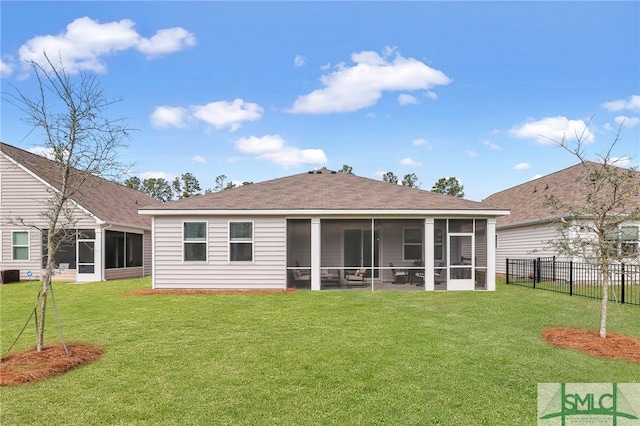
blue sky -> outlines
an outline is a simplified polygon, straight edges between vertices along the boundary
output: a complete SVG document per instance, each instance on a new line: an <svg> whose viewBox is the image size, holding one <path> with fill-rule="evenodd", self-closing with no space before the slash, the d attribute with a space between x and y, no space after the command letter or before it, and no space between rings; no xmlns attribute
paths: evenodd
<svg viewBox="0 0 640 426"><path fill-rule="evenodd" d="M493 193L575 164L577 159L549 142L583 129L588 122L586 155L593 160L609 146L622 122L621 137L612 154L630 167L640 163L640 2L87 2L1 2L1 88L3 93L0 137L2 141L28 150L42 146L42 133L21 123L22 113L6 101L4 93L34 93L35 81L23 61L40 60L42 51L61 56L69 73L96 72L108 98L123 98L107 113L111 118L124 117L137 130L120 160L136 163L131 175L171 179L186 172L194 173L202 188L214 188L216 176L226 175L229 181L261 181L324 167L336 170L348 163L358 175L377 179L390 170L399 177L415 172L423 189L430 189L440 177L456 176L464 186L466 198L478 201Z"/></svg>

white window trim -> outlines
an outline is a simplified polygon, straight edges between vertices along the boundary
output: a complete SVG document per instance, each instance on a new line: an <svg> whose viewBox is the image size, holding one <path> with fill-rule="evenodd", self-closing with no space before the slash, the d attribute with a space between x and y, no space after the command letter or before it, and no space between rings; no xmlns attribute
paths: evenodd
<svg viewBox="0 0 640 426"><path fill-rule="evenodd" d="M29 230L15 230L11 232L11 260L14 262L27 262L31 261L31 234ZM27 233L27 241L28 241L27 245L28 255L27 259L14 259L14 247L26 247L24 246L18 246L14 245L14 233Z"/></svg>
<svg viewBox="0 0 640 426"><path fill-rule="evenodd" d="M253 220L229 220L227 226L227 240L228 263L235 264L251 264L255 262L255 224ZM230 229L232 223L251 223L251 240L233 241L231 240ZM231 260L231 244L235 243L251 243L251 261L243 260L237 261Z"/></svg>
<svg viewBox="0 0 640 426"><path fill-rule="evenodd" d="M181 254L183 263L208 263L209 245L208 238L209 234L209 230L208 221L186 220L182 221L181 228L182 237L181 242ZM184 233L185 225L187 223L205 223L205 237L204 241L186 241ZM184 248L186 243L192 243L190 244L199 243L197 244L205 243L205 260L185 260L185 252Z"/></svg>

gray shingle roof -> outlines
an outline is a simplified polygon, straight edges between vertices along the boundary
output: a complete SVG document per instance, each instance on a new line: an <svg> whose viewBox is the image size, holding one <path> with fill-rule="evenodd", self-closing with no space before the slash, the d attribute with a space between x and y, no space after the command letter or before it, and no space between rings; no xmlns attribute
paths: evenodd
<svg viewBox="0 0 640 426"><path fill-rule="evenodd" d="M419 189L402 186L349 174L338 173L325 169L313 171L225 190L216 193L200 195L140 210L280 210L345 210L395 210L399 211L414 210L497 210L489 204L471 201Z"/></svg>
<svg viewBox="0 0 640 426"><path fill-rule="evenodd" d="M149 217L137 214L140 207L160 204L156 200L146 194L117 183L94 176L90 176L81 189L72 199L100 219L108 223L150 228L151 223ZM56 163L43 157L0 142L0 152L4 153L45 181L56 188L60 188L60 166Z"/></svg>
<svg viewBox="0 0 640 426"><path fill-rule="evenodd" d="M578 182L585 176L585 168L582 163L578 164L491 195L482 201L493 205L511 210L511 215L498 218L497 227L542 220L552 216L552 212L544 206L545 196L552 195L566 204L581 205L586 201L585 194L578 189ZM599 163L587 162L590 167L598 167ZM640 204L640 197L635 196L636 205ZM638 181L640 186L640 173L638 173Z"/></svg>

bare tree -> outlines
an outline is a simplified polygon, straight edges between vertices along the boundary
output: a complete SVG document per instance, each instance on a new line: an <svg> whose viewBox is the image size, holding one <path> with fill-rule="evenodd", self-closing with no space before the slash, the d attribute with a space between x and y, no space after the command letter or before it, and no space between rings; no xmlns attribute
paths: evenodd
<svg viewBox="0 0 640 426"><path fill-rule="evenodd" d="M562 200L552 195L546 197L545 205L550 208L557 220L560 239L548 242L559 253L571 256L578 256L601 272L601 302L599 332L600 337L606 338L607 307L612 263L639 263L637 244L632 251L625 248L620 225L640 220L640 174L636 168L622 168L616 166L617 159L612 156L612 151L619 139L621 127L618 131L613 142L604 153L600 154L597 162L588 161L585 156L584 145L588 137L587 128L577 135L574 143L570 143L564 138L560 141L554 141L561 147L579 159L584 169L582 176L576 184L576 200Z"/></svg>
<svg viewBox="0 0 640 426"><path fill-rule="evenodd" d="M77 209L72 201L82 197L82 189L88 185L97 185L99 181L96 176L117 181L128 167L117 160L117 149L126 146L132 129L128 128L123 119L108 119L105 114L107 108L118 101L105 99L103 90L94 75L80 73L76 82L66 71L61 60L57 65L44 53L44 63L30 62L38 84L38 94L31 97L18 90L16 95L9 95L11 102L25 113L24 122L43 131L43 145L49 150L49 159L53 161L53 167L43 172L55 188L49 189L49 198L43 201L40 213L42 224L29 223L23 218L10 218L11 222L37 229L46 239L46 265L43 274L39 305L36 309L37 334L36 339L36 349L41 352L43 348L48 293L52 289L51 280L54 273L55 256L59 247L75 237L75 226L78 221Z"/></svg>

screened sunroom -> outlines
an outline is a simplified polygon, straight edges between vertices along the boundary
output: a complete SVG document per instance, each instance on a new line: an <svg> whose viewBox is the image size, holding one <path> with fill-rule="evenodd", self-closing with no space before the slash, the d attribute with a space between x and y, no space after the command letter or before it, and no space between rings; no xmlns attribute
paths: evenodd
<svg viewBox="0 0 640 426"><path fill-rule="evenodd" d="M288 288L328 289L407 290L494 290L494 282L488 283L489 255L494 249L488 243L494 241L494 237L488 238L489 231L495 232L495 219L477 218L319 218L315 219L287 219L287 252Z"/></svg>

